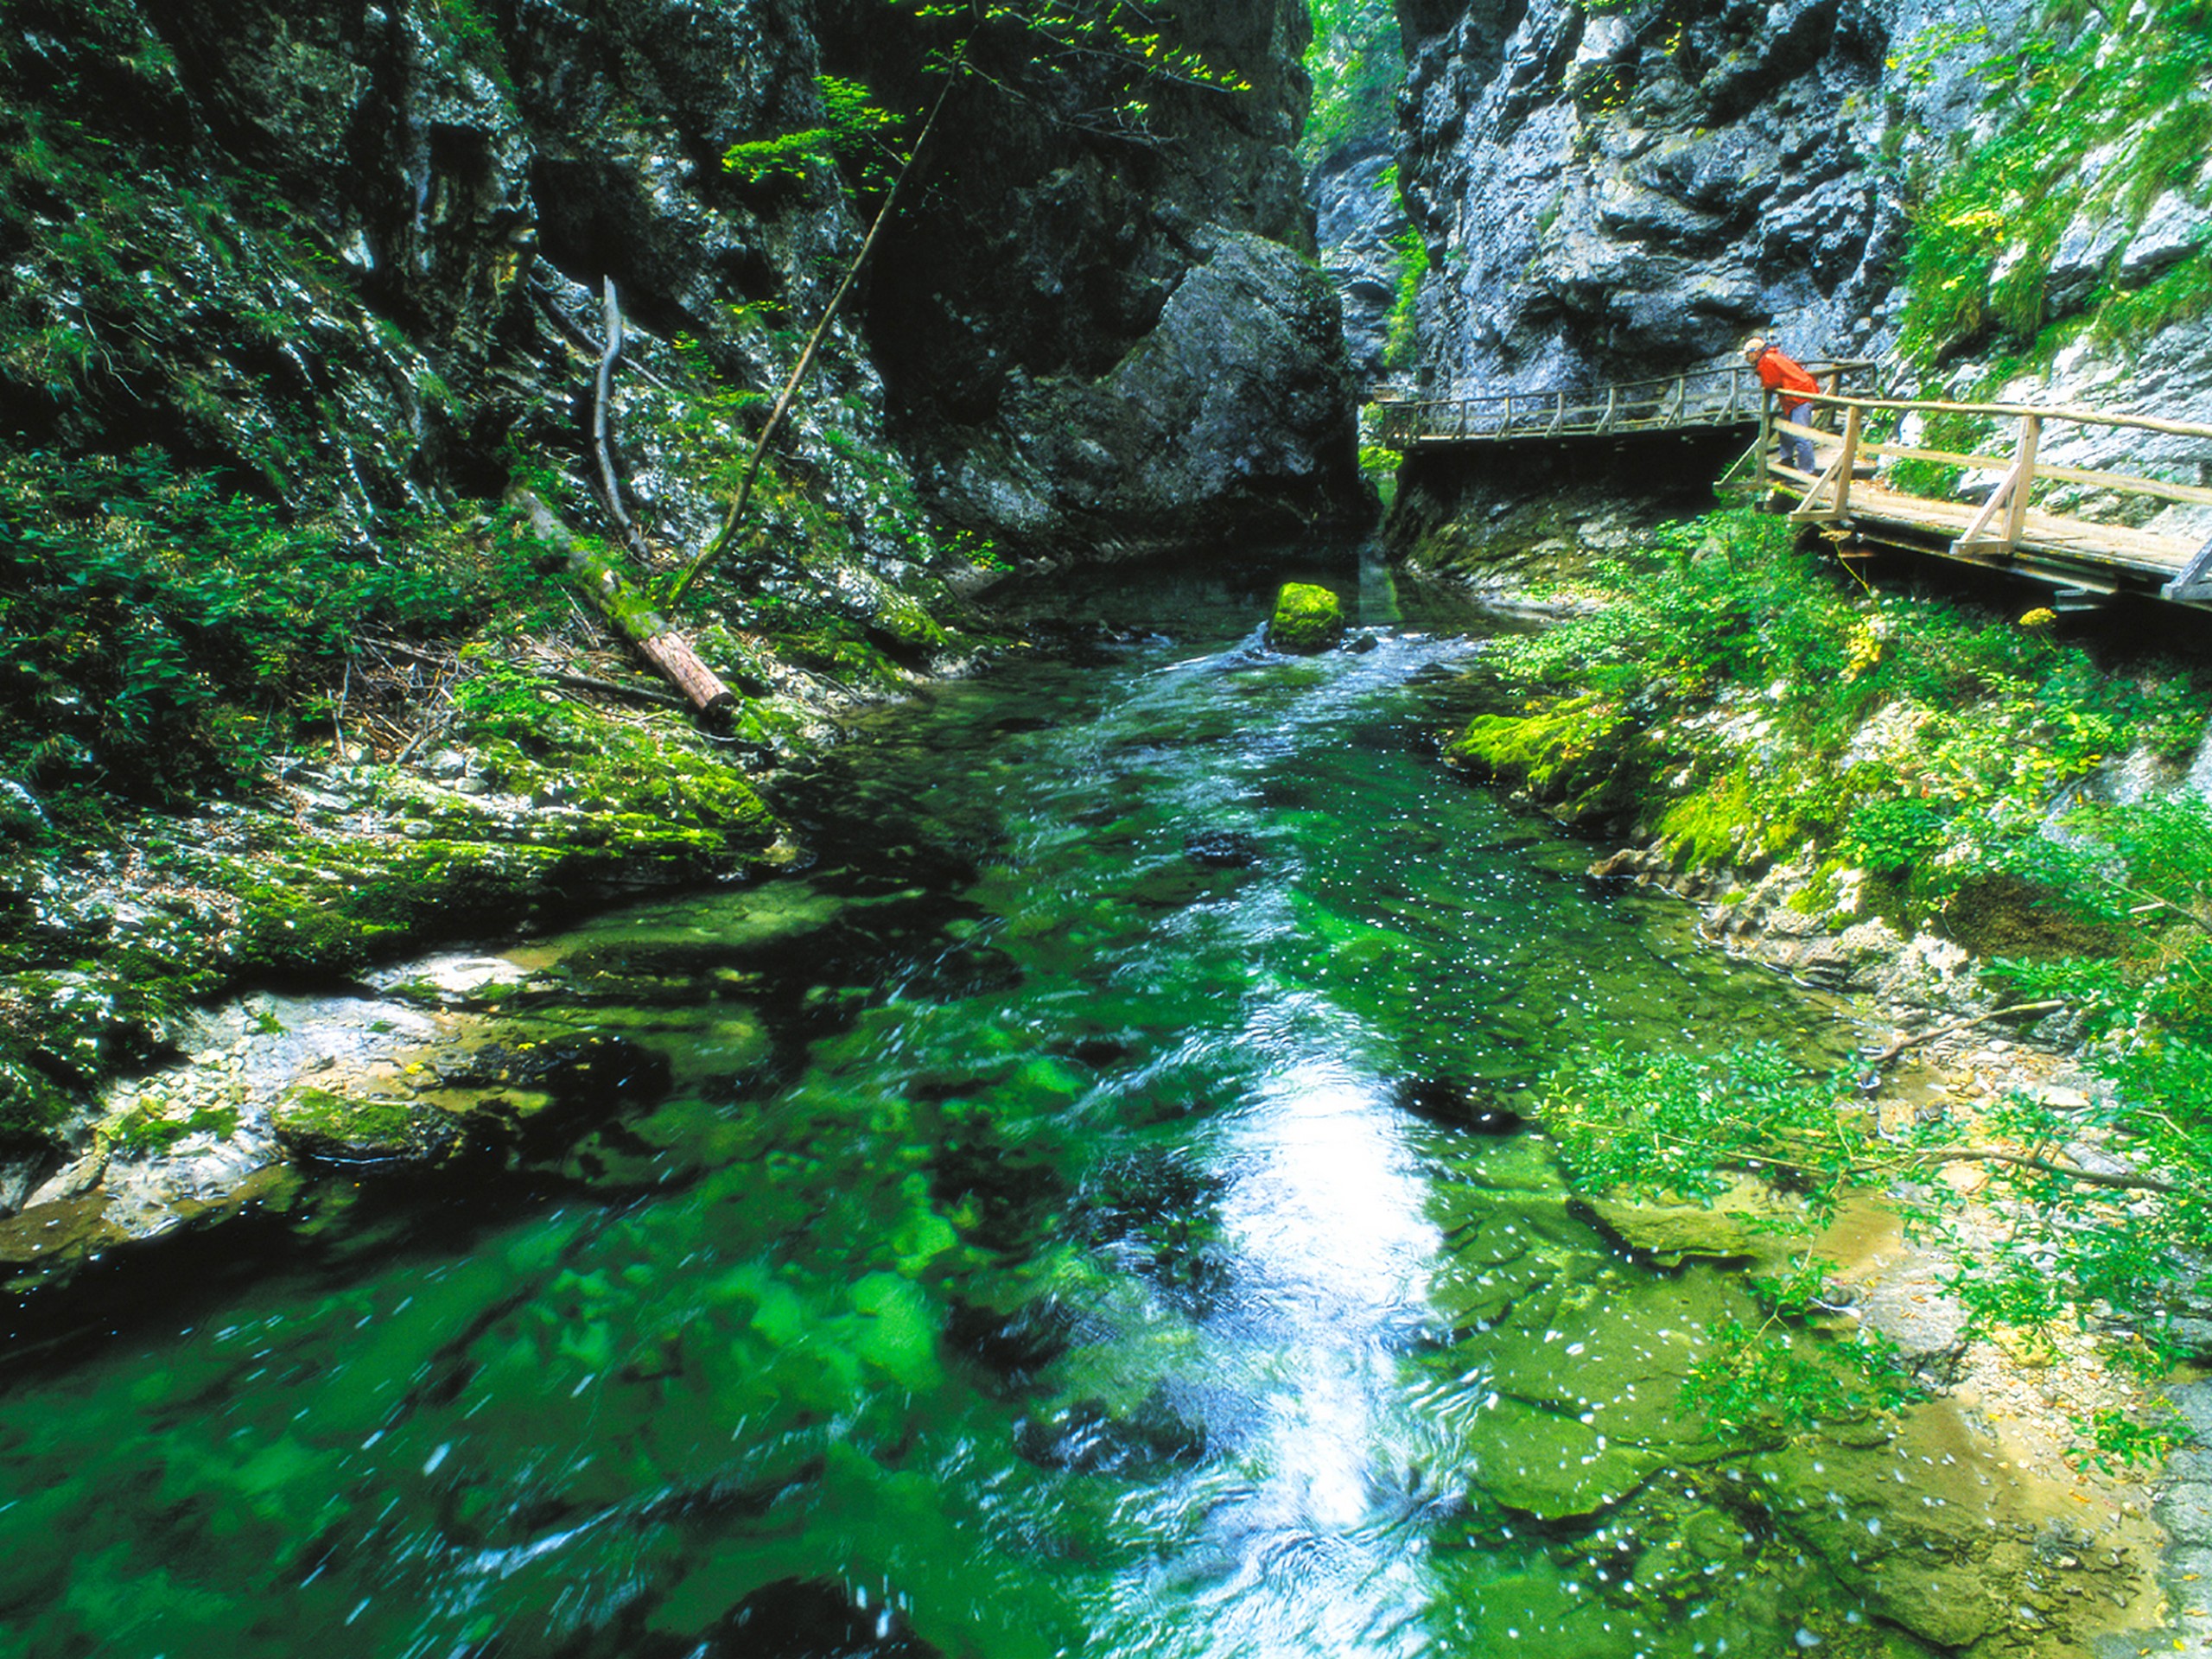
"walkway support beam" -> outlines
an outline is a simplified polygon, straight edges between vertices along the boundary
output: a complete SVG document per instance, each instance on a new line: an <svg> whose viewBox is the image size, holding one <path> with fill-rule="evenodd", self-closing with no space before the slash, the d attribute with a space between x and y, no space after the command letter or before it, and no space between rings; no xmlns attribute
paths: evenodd
<svg viewBox="0 0 2212 1659"><path fill-rule="evenodd" d="M1977 556L1988 554L2009 557L2017 548L2026 521L2029 498L2032 489L2042 424L2040 416L2031 412L2021 416L2021 430L2012 467L1951 548L1955 554ZM1993 536L1989 531L2002 512L2002 529Z"/></svg>

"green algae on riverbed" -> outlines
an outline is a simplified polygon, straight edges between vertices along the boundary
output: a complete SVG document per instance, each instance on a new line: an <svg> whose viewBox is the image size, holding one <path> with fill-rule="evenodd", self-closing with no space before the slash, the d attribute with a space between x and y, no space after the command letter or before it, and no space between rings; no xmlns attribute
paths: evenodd
<svg viewBox="0 0 2212 1659"><path fill-rule="evenodd" d="M823 855L804 880L657 906L532 944L482 981L542 1020L639 1044L666 1065L657 1087L609 1100L575 1139L423 1182L312 1186L285 1220L95 1277L110 1312L79 1328L59 1306L23 1327L0 1409L0 1600L31 1652L151 1643L172 1655L556 1651L583 1656L800 1651L795 1609L813 1608L868 1655L1586 1654L1920 1653L1975 1621L2012 1631L2006 1588L2041 1539L1993 1469L1923 1475L1939 1442L1868 1420L1795 1447L1680 1414L1677 1387L1720 1320L1753 1309L1740 1279L1698 1261L1658 1270L1585 1217L1535 1135L1486 1135L1406 1109L1459 1090L1514 1108L1560 1053L1600 1036L1656 1046L1759 1036L1832 1058L1849 1039L1789 987L1697 952L1666 911L1586 882L1581 850L1538 834L1439 771L1427 739L1452 717L1454 642L1406 635L1294 664L1248 645L1151 643L1104 671L1038 664L903 711L791 800Z"/></svg>

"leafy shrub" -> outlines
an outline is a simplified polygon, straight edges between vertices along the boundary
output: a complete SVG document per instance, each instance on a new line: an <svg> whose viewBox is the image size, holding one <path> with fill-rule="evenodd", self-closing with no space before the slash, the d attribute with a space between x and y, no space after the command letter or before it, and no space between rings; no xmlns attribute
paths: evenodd
<svg viewBox="0 0 2212 1659"><path fill-rule="evenodd" d="M357 632L372 626L418 632L452 630L534 594L540 582L528 543L511 526L413 526L407 556L372 543L334 521L297 519L203 473L182 473L150 449L123 459L60 460L37 453L0 467L0 623L10 645L0 674L0 769L43 792L85 800L105 794L150 804L175 804L196 791L234 789L249 777L258 753L290 736L291 709L315 690L329 686Z"/></svg>
<svg viewBox="0 0 2212 1659"><path fill-rule="evenodd" d="M1854 814L1838 842L1843 855L1872 874L1893 876L1914 869L1942 847L1947 838L1947 820L1922 799L1905 798L1873 801Z"/></svg>

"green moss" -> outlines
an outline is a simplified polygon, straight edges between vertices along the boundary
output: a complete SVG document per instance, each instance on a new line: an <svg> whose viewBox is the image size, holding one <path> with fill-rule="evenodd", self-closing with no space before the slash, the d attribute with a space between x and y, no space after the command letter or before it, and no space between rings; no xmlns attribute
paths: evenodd
<svg viewBox="0 0 2212 1659"><path fill-rule="evenodd" d="M1344 638L1344 624L1340 603L1333 591L1318 585L1292 582L1284 584L1279 590L1267 631L1268 644L1274 650L1296 654L1313 654L1334 648Z"/></svg>
<svg viewBox="0 0 2212 1659"><path fill-rule="evenodd" d="M1759 827L1746 778L1736 770L1667 806L1658 823L1659 836L1677 865L1695 868L1722 867L1739 861Z"/></svg>
<svg viewBox="0 0 2212 1659"><path fill-rule="evenodd" d="M131 1156L162 1153L194 1134L208 1134L218 1139L227 1139L236 1133L240 1115L235 1107L197 1107L183 1116L170 1112L165 1101L145 1101L106 1128L105 1138L112 1150Z"/></svg>
<svg viewBox="0 0 2212 1659"><path fill-rule="evenodd" d="M1447 749L1446 760L1484 775L1525 785L1537 798L1563 808L1570 817L1586 817L1621 804L1620 772L1625 747L1621 741L1626 724L1615 703L1593 695L1546 699L1529 712L1517 715L1485 715L1476 716Z"/></svg>
<svg viewBox="0 0 2212 1659"><path fill-rule="evenodd" d="M0 1034L0 1141L41 1141L69 1116L76 1105L75 1098L35 1063L27 1047L11 1037Z"/></svg>
<svg viewBox="0 0 2212 1659"><path fill-rule="evenodd" d="M459 1139L459 1125L445 1113L413 1099L376 1096L359 1096L313 1087L295 1088L270 1110L271 1123L281 1142L297 1155L324 1162L365 1164L414 1160L450 1148Z"/></svg>

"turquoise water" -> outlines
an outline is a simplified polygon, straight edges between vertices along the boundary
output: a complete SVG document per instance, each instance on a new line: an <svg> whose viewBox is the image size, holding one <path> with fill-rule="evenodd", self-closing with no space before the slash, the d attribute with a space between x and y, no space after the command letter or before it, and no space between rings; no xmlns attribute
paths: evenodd
<svg viewBox="0 0 2212 1659"><path fill-rule="evenodd" d="M1465 1097L1530 1110L1533 1084L1576 1044L1700 1045L1762 1036L1836 1056L1849 1039L1784 983L1694 950L1676 912L1586 882L1587 854L1446 774L1433 746L1459 707L1465 616L1391 621L1370 652L1281 660L1251 639L1261 591L1227 582L1121 601L1147 633L1085 659L1022 662L874 719L791 798L822 856L798 876L617 915L523 953L550 991L536 1013L658 1050L671 1076L582 1141L519 1166L316 1190L296 1212L124 1267L22 1327L0 1407L0 1653L257 1655L1465 1656L1919 1651L1871 1627L1843 1580L1755 1495L1779 1477L1671 1405L1710 1323L1749 1304L1713 1270L1650 1271L1609 1247L1561 1191L1541 1138L1454 1127ZM1396 616L1388 587L1368 584L1370 615Z"/></svg>

